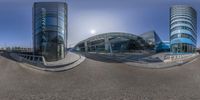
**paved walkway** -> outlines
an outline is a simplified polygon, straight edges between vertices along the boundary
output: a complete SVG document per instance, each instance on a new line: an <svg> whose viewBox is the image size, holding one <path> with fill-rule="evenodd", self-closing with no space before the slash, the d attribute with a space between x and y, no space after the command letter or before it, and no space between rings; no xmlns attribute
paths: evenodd
<svg viewBox="0 0 200 100"><path fill-rule="evenodd" d="M1 54L3 55L9 59L12 59L15 61L19 62L20 64L21 62L23 67L27 67L36 69L46 71L54 71L52 72L59 71L63 71L68 70L77 66L82 63L85 59L85 57L78 54L72 52L68 52L64 59L58 61L50 62L44 62L44 64L41 64L37 62L25 61L27 60L23 61L23 59L19 61L19 60L17 59L21 56L16 56L19 57L14 59L8 54Z"/></svg>
<svg viewBox="0 0 200 100"><path fill-rule="evenodd" d="M63 65L67 65L72 63L75 62L80 59L81 56L77 54L70 52L68 52L65 56L65 58L61 60L57 61L50 62L46 62L46 66L52 67L51 66Z"/></svg>
<svg viewBox="0 0 200 100"><path fill-rule="evenodd" d="M163 68L176 66L187 63L198 57L199 56L195 56L187 59L174 61L172 62L166 62L168 63L163 62L164 60L165 55L166 55L170 53L161 53L149 55L135 54L137 55L133 54L128 54L130 55L124 54L125 55L121 54L116 54L112 55L108 54L94 54L88 53L87 55L101 56L102 57L114 60L128 65L140 67L149 68Z"/></svg>
<svg viewBox="0 0 200 100"><path fill-rule="evenodd" d="M47 71L57 72L60 71L65 71L73 68L77 66L82 63L85 59L85 57L78 54L72 52L68 52L65 58L66 59L58 60L60 61L50 62L46 62L46 63L45 67L40 67L25 63L24 62L22 66L24 67L28 67L40 70Z"/></svg>
<svg viewBox="0 0 200 100"><path fill-rule="evenodd" d="M125 65L127 64L117 63L111 60L94 56L93 59L87 59L82 63L78 66L70 70L62 72L48 72L37 70L30 69L27 66L23 67L22 64L0 56L0 99L3 100L200 100L200 66L200 58L199 58L192 62L181 66L174 67L163 69L146 69Z"/></svg>

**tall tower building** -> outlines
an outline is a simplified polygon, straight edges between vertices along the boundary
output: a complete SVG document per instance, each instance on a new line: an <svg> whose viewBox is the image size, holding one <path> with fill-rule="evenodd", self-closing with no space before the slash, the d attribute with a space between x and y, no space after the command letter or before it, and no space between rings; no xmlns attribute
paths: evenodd
<svg viewBox="0 0 200 100"><path fill-rule="evenodd" d="M197 15L195 9L192 8L192 7L184 5L175 5L170 8L170 36L171 48L171 52L176 53L194 53L196 49L197 33Z"/></svg>
<svg viewBox="0 0 200 100"><path fill-rule="evenodd" d="M45 57L46 61L56 61L65 58L65 49L67 46L67 4L64 2L35 2L33 6L33 42L34 54L39 55L41 55Z"/></svg>

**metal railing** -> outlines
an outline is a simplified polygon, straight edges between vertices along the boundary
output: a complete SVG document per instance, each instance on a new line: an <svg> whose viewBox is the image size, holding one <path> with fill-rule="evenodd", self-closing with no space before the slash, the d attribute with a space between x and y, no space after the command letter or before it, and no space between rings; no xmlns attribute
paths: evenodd
<svg viewBox="0 0 200 100"><path fill-rule="evenodd" d="M10 56L14 59L21 62L26 62L36 65L46 65L46 62L44 57L42 56L34 55L24 54L14 53L10 53Z"/></svg>
<svg viewBox="0 0 200 100"><path fill-rule="evenodd" d="M164 61L167 62L172 61L176 61L188 59L196 56L200 54L198 53L194 53L190 54L173 54L167 55L164 57Z"/></svg>

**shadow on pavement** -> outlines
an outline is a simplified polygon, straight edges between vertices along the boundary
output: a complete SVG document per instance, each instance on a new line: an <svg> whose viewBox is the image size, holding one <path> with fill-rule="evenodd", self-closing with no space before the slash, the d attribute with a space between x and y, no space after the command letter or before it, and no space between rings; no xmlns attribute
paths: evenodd
<svg viewBox="0 0 200 100"><path fill-rule="evenodd" d="M131 62L135 62L142 63L140 62L147 63L156 63L163 62L160 58L156 57L157 58L149 57L145 57L147 58L136 59Z"/></svg>
<svg viewBox="0 0 200 100"><path fill-rule="evenodd" d="M91 59L97 61L105 62L110 63L121 63L121 61L118 61L113 59L107 58L101 55L102 54L98 54L84 53L77 53L82 55L89 59Z"/></svg>
<svg viewBox="0 0 200 100"><path fill-rule="evenodd" d="M153 53L152 55L133 55L117 56L111 56L105 55L94 53L78 53L80 54L86 57L86 58L98 61L112 63L121 63L128 62L143 63L155 63L164 62L158 57L152 57Z"/></svg>

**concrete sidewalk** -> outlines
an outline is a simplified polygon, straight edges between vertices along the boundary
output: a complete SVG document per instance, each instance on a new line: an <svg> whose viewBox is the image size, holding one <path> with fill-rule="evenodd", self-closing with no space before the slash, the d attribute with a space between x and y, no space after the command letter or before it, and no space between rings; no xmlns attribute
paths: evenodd
<svg viewBox="0 0 200 100"><path fill-rule="evenodd" d="M35 66L31 64L25 63L24 62L22 66L26 67L28 66L35 69L46 71L50 71L55 72L68 70L77 66L82 63L85 59L85 57L78 54L72 52L68 52L65 58L66 59L58 60L60 61L49 62L45 62L46 64L42 67Z"/></svg>
<svg viewBox="0 0 200 100"><path fill-rule="evenodd" d="M44 66L49 67L53 67L51 68L56 67L62 66L61 67L72 63L75 62L81 58L81 56L77 54L70 52L68 52L65 56L65 58L61 60L49 62L46 61L45 63L47 64Z"/></svg>
<svg viewBox="0 0 200 100"><path fill-rule="evenodd" d="M108 55L104 54L95 54L95 55L110 59L126 64L132 66L134 66L146 68L165 68L181 65L189 62L198 57L200 56L189 57L191 58L186 59L178 60L171 62L164 62L164 58L166 54L169 54L167 53L157 53L159 54L147 55L124 55L123 57L123 54L117 55L118 54L113 55L107 54Z"/></svg>

